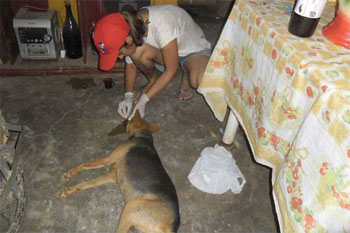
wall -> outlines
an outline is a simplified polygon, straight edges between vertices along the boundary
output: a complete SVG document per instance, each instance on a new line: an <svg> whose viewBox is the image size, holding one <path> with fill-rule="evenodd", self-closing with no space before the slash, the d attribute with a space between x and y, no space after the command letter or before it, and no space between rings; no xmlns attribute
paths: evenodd
<svg viewBox="0 0 350 233"><path fill-rule="evenodd" d="M150 5L166 4L178 5L178 0L150 0Z"/></svg>
<svg viewBox="0 0 350 233"><path fill-rule="evenodd" d="M54 9L57 11L59 19L59 24L61 28L63 24L65 19L66 14L65 5L65 1L67 0L48 0L48 6L50 9ZM77 1L75 0L70 0L72 12L76 22L79 22L79 20L77 8Z"/></svg>
<svg viewBox="0 0 350 233"><path fill-rule="evenodd" d="M16 14L18 10L22 7L27 7L33 9L42 10L50 8L50 9L54 9L57 11L59 19L59 24L61 28L64 22L66 13L65 12L65 6L64 2L67 0L11 0L11 4L14 16ZM70 0L71 4L71 6L74 18L75 18L76 22L79 22L79 20L77 8L77 1L75 0Z"/></svg>

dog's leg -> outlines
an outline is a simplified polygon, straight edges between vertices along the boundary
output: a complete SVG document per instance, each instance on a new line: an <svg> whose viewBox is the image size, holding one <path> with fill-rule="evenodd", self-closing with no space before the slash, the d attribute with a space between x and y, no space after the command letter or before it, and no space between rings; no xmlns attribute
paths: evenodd
<svg viewBox="0 0 350 233"><path fill-rule="evenodd" d="M139 205L140 207L139 199L134 199L126 203L126 204L120 216L118 226L116 233L127 233L130 229L131 227L135 226L136 221L134 212L135 214L135 208L136 210Z"/></svg>
<svg viewBox="0 0 350 233"><path fill-rule="evenodd" d="M135 227L138 230L142 232L163 233L168 233L173 232L172 225L174 217L167 207L161 201L152 197L148 198L144 198L144 197L131 200L125 206L120 217L117 232L115 233L125 233L129 231L131 227Z"/></svg>
<svg viewBox="0 0 350 233"><path fill-rule="evenodd" d="M68 180L74 176L76 176L79 172L83 170L87 170L92 169L99 168L111 165L112 163L108 155L107 157L98 159L88 162L81 164L76 167L71 169L67 172L64 173L61 178L64 181Z"/></svg>
<svg viewBox="0 0 350 233"><path fill-rule="evenodd" d="M73 186L61 189L56 195L57 198L66 197L72 195L77 192L94 187L110 183L117 183L118 181L117 175L113 168L111 168L108 173L95 179L90 180Z"/></svg>
<svg viewBox="0 0 350 233"><path fill-rule="evenodd" d="M77 175L80 171L104 167L109 166L113 163L114 163L124 155L126 154L128 150L133 144L132 142L128 142L121 145L114 149L108 156L78 165L77 167L71 169L67 172L62 175L61 179L64 181L68 180L72 177Z"/></svg>

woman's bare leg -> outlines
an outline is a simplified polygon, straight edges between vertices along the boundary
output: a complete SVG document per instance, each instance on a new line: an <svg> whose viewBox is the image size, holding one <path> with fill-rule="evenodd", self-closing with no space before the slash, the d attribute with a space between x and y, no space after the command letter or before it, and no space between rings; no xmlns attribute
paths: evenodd
<svg viewBox="0 0 350 233"><path fill-rule="evenodd" d="M209 61L209 57L204 55L197 55L199 56L192 57L184 63L184 67L189 73L189 78L190 84L193 88L197 89L200 83L205 71L207 65Z"/></svg>
<svg viewBox="0 0 350 233"><path fill-rule="evenodd" d="M189 73L183 70L182 77L180 88L180 92L178 96L178 99L181 100L188 100L192 98L194 94L194 89L190 86L189 79Z"/></svg>

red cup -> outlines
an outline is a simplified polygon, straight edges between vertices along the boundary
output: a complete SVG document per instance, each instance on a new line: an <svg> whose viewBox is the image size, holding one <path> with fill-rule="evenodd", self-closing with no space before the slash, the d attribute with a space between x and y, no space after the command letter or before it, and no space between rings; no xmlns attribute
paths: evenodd
<svg viewBox="0 0 350 233"><path fill-rule="evenodd" d="M103 79L104 84L106 89L108 89L113 88L111 87L115 84L114 83L112 78L107 78Z"/></svg>

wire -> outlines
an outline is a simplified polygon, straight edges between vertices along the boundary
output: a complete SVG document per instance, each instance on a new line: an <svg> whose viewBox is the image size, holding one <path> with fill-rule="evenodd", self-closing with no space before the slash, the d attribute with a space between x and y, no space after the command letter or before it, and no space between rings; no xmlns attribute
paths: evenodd
<svg viewBox="0 0 350 233"><path fill-rule="evenodd" d="M44 10L45 11L49 9L47 8L40 8L27 5L26 5L22 7L25 8L30 8L38 10Z"/></svg>
<svg viewBox="0 0 350 233"><path fill-rule="evenodd" d="M29 8L39 10L46 11L50 8L43 8L35 7L27 5L23 6L23 8ZM61 14L57 11L55 10L57 14L58 15L62 25L62 28L64 24Z"/></svg>

